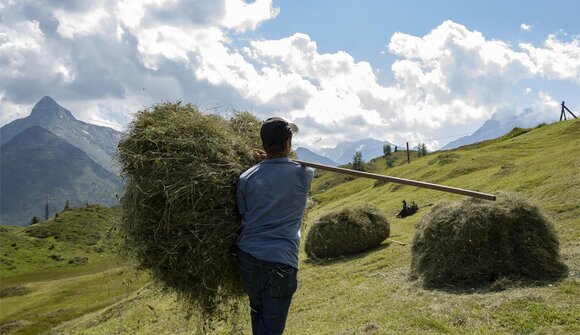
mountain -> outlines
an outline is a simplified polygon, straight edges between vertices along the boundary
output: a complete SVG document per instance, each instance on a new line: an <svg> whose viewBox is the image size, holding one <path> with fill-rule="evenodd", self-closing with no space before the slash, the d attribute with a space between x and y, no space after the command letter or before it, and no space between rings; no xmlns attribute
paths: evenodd
<svg viewBox="0 0 580 335"><path fill-rule="evenodd" d="M113 205L118 203L116 195L121 189L122 185L120 178L93 161L84 151L74 146L47 130L39 126L32 126L13 137L7 142L0 146L0 187L2 191L0 197L0 220L3 225L27 225L33 216L44 218L45 195L49 194L49 216L53 216L57 212L61 211L68 199L73 207L88 203L96 203L106 205Z"/></svg>
<svg viewBox="0 0 580 335"><path fill-rule="evenodd" d="M525 108L521 114L500 113L496 113L471 135L462 137L450 142L441 148L441 150L450 150L458 147L483 141L499 137L509 132L515 127L524 127L526 128L533 127L541 123L550 123L556 121L557 115L547 115L544 113L539 113L529 108Z"/></svg>
<svg viewBox="0 0 580 335"><path fill-rule="evenodd" d="M82 150L93 160L109 171L115 173L119 172L119 167L114 163L113 158L116 152L117 145L123 134L111 128L90 124L77 120L70 111L62 107L50 97L45 96L35 105L30 115L7 124L0 128L0 145L5 144L24 130L34 126L41 126L70 144Z"/></svg>
<svg viewBox="0 0 580 335"><path fill-rule="evenodd" d="M315 153L310 150L303 147L297 147L296 152L298 159L306 161L332 166L338 166L338 163L337 163L330 159L326 157L319 155Z"/></svg>
<svg viewBox="0 0 580 335"><path fill-rule="evenodd" d="M336 162L340 165L346 164L352 161L354 155L357 151L361 152L364 160L368 161L372 159L383 155L383 145L394 145L387 141L382 141L370 138L369 138L351 142L348 141L340 142L333 148L323 148L318 151L319 154Z"/></svg>

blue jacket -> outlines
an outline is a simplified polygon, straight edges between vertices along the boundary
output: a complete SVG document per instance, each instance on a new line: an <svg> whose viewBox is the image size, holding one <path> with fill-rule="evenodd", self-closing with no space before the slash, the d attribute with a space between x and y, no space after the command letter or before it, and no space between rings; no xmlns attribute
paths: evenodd
<svg viewBox="0 0 580 335"><path fill-rule="evenodd" d="M242 217L242 231L238 238L237 242L239 249L261 260L286 264L298 269L298 263L300 239L300 227L302 218L304 214L308 192L310 188L314 173L313 169L304 166L294 162L288 158L276 158L265 160L244 172L239 178L237 190L237 200L238 208Z"/></svg>

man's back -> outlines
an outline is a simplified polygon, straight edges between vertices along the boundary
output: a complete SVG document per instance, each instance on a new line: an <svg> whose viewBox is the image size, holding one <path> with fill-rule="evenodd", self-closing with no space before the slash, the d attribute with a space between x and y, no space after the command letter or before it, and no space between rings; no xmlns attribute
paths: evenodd
<svg viewBox="0 0 580 335"><path fill-rule="evenodd" d="M238 247L243 251L261 260L286 264L298 269L298 257L300 238L300 223L304 213L306 200L313 176L313 170L296 163L287 158L272 158L264 161L249 169L240 176L237 193L238 205L242 219L243 230L238 239Z"/></svg>
<svg viewBox="0 0 580 335"><path fill-rule="evenodd" d="M278 117L272 117L263 122L260 129L260 136L264 150L259 157L265 160L244 172L239 179L237 191L237 201L242 220L242 229L237 241L239 249L238 256L240 274L250 301L250 312L252 323L252 334L267 335L282 334L284 329L292 297L298 287L298 259L300 239L300 226L306 204L307 196L313 177L313 170L296 163L288 158L291 151L293 134L298 132L297 126Z"/></svg>

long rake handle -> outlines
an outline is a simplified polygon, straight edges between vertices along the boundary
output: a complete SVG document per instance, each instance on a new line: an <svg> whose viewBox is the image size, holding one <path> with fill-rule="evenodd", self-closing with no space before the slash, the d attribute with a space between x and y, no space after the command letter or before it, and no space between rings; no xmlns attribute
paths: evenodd
<svg viewBox="0 0 580 335"><path fill-rule="evenodd" d="M395 177L359 171L336 167L294 159L294 161L303 165L310 167L329 171L344 174L390 182L414 186L463 195L488 200L495 201L497 196L489 194L443 185Z"/></svg>

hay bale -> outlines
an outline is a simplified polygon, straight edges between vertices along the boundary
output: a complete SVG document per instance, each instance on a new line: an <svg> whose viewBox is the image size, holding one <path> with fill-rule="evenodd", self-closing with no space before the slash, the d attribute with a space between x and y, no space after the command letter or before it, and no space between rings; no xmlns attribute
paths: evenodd
<svg viewBox="0 0 580 335"><path fill-rule="evenodd" d="M553 225L538 207L518 196L511 194L500 194L495 202L476 199L469 199L456 203L442 203L437 205L417 223L412 249L411 278L421 278L426 286L437 287L485 286L499 279L527 280L553 280L564 276L567 271L566 265L561 261L559 253L559 242Z"/></svg>
<svg viewBox="0 0 580 335"><path fill-rule="evenodd" d="M377 246L390 235L390 225L386 218L382 215L376 207L364 205L345 208L338 212L333 212L322 217L315 222L310 229L307 235L305 243L305 250L308 257L313 258L332 258L340 256L353 254L368 250Z"/></svg>
<svg viewBox="0 0 580 335"><path fill-rule="evenodd" d="M235 192L238 176L253 164L250 148L257 143L260 122L248 113L239 113L229 120L220 116L203 114L195 106L176 103L162 103L138 113L118 147L118 154L126 184L125 192L121 199L123 213L121 226L123 233L125 250L130 250L138 261L141 268L150 270L153 278L168 288L175 291L193 307L193 311L201 311L205 317L214 316L221 306L229 304L243 293L236 262L230 251L239 222L236 206Z"/></svg>

